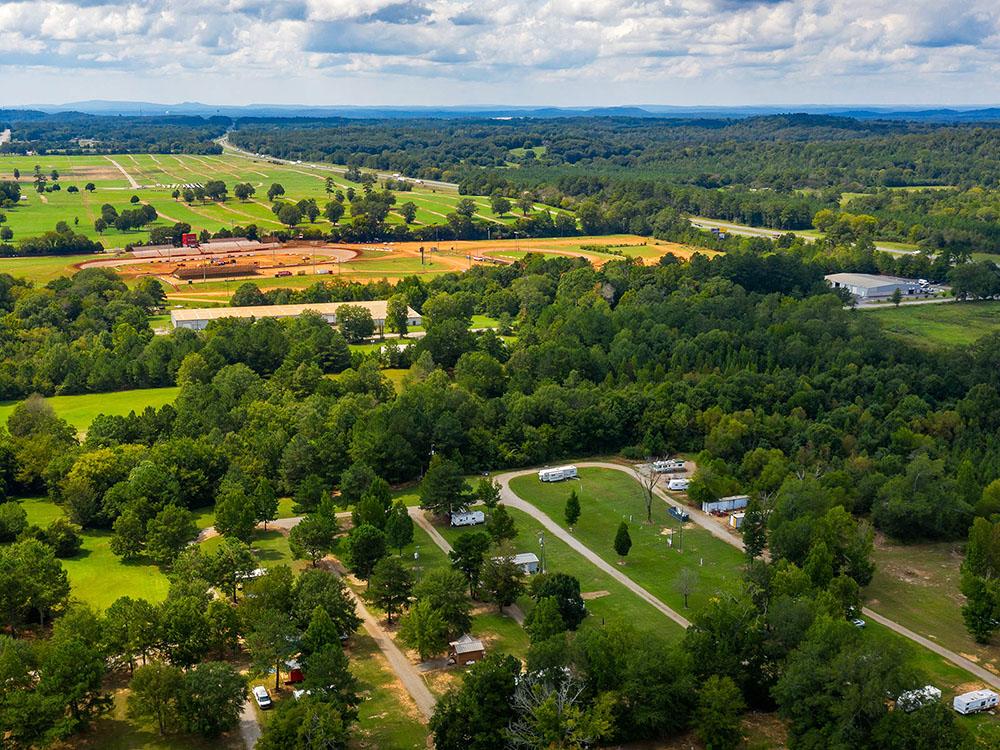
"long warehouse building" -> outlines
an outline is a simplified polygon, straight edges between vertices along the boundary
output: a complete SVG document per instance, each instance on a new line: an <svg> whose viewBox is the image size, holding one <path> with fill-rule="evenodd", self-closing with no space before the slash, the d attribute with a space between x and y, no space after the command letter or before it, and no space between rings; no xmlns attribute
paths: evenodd
<svg viewBox="0 0 1000 750"><path fill-rule="evenodd" d="M383 330L386 317L387 301L380 301L368 301L247 306L185 309L175 309L171 311L171 319L175 328L187 328L195 330L202 330L213 320L228 318L260 319L267 318L289 318L296 317L307 311L319 314L331 325L335 325L337 321L336 311L344 305L361 307L369 311L377 328ZM422 321L421 315L408 306L407 311L407 326L420 326Z"/></svg>

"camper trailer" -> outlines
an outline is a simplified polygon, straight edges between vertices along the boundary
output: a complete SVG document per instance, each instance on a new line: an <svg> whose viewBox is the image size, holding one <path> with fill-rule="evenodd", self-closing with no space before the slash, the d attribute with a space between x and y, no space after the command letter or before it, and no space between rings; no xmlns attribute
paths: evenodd
<svg viewBox="0 0 1000 750"><path fill-rule="evenodd" d="M686 492L691 481L687 479L670 479L667 486L668 490Z"/></svg>
<svg viewBox="0 0 1000 750"><path fill-rule="evenodd" d="M479 525L485 523L485 515L483 511L468 511L466 512L457 512L451 514L450 522L452 527Z"/></svg>
<svg viewBox="0 0 1000 750"><path fill-rule="evenodd" d="M962 714L970 714L986 710L997 707L1000 700L1000 695L990 690L982 689L965 693L954 697L953 702L954 710Z"/></svg>
<svg viewBox="0 0 1000 750"><path fill-rule="evenodd" d="M679 473L685 471L685 465L683 460L677 459L668 459L666 460L654 461L652 465L655 472L660 473Z"/></svg>
<svg viewBox="0 0 1000 750"><path fill-rule="evenodd" d="M570 479L577 478L578 474L577 467L571 465L566 466L543 469L538 472L538 477L541 482L550 482L561 481L565 479Z"/></svg>

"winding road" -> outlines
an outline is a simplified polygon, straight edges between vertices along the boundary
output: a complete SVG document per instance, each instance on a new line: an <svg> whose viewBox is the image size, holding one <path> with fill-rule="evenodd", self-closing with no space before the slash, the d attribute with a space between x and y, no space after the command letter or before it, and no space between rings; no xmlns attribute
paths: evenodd
<svg viewBox="0 0 1000 750"><path fill-rule="evenodd" d="M546 514L531 504L522 499L510 489L509 482L516 477L536 472L533 470L504 473L496 476L496 481L501 485L501 502L529 515L541 523L547 530L581 555L594 565L668 617L684 628L690 627L690 622L614 566L608 563L566 530L557 524ZM622 467L612 464L596 464L582 463L577 466L602 466L628 471Z"/></svg>
<svg viewBox="0 0 1000 750"><path fill-rule="evenodd" d="M881 625L931 651L982 680L994 688L1000 688L1000 677L966 658L864 606L862 613ZM520 471L498 475L497 479L501 484L504 501L514 507L529 513L544 523L546 527L565 541L573 539L575 549L587 549L546 515L518 497L509 487L509 481L515 477L533 473L533 471ZM742 550L744 546L741 538L729 533L708 515L695 508L685 507L692 521L719 539ZM631 467L609 462L576 462L576 466L608 469L620 471L634 477L635 473ZM672 504L677 502L657 486L654 491L665 502ZM592 552L586 557L599 559L605 569L611 567ZM617 578L622 575L618 571L611 569ZM642 588L633 583L632 590Z"/></svg>

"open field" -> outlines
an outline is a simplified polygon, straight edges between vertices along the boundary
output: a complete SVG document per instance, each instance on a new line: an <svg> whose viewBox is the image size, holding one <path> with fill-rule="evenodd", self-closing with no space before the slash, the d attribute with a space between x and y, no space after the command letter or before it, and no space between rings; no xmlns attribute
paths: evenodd
<svg viewBox="0 0 1000 750"><path fill-rule="evenodd" d="M125 416L132 411L139 413L148 406L158 408L175 400L179 391L179 387L166 387L113 392L49 397L45 400L50 404L57 415L65 419L80 431L86 431L94 417L100 414ZM18 402L7 402L0 405L0 423L5 424Z"/></svg>
<svg viewBox="0 0 1000 750"><path fill-rule="evenodd" d="M953 543L898 545L879 539L875 549L876 570L872 583L864 590L869 606L875 611L1000 674L1000 644L985 646L976 643L967 633L960 611L964 598L959 591L960 567L963 557L961 546Z"/></svg>
<svg viewBox="0 0 1000 750"><path fill-rule="evenodd" d="M585 621L583 627L616 623L629 625L641 633L664 638L677 638L683 633L676 624L588 561L559 539L545 535L545 566L547 572L564 572L579 579L582 593L589 594L587 608L590 615ZM515 509L507 509L514 519L518 533L513 545L517 552L533 552L541 557L541 550L538 543L543 527L535 519ZM439 526L439 531L452 545L458 537L471 529ZM525 596L518 601L526 614L534 606L529 597Z"/></svg>
<svg viewBox="0 0 1000 750"><path fill-rule="evenodd" d="M342 174L304 164L282 164L230 154L218 156L199 155L127 154L110 156L88 155L3 156L0 160L0 179L13 180L13 169L19 169L22 192L28 199L6 213L16 241L52 229L58 221L65 221L77 230L113 248L148 238L148 230L120 231L112 228L99 235L92 226L104 203L110 203L119 211L128 207L131 196L154 206L162 217L151 226L188 222L196 232L205 229L211 232L236 225L256 224L263 232L283 228L271 210L266 191L273 182L285 187L284 200L315 199L320 207L333 198L326 191L326 179L333 178L335 190L345 192L352 186L360 195L362 186L347 181ZM462 197L456 191L416 184L412 191L398 191L396 207L411 201L418 207L414 225L443 223ZM225 181L231 195L234 184L247 181L258 193L245 202L231 197L223 203L175 200L171 193L188 185L203 185L212 179ZM512 224L519 215L517 211L499 217L492 212L488 197L468 196L475 201L478 218L501 224ZM61 190L38 194L33 185L35 165L51 184L60 184ZM404 223L397 210L388 216L389 223ZM535 210L563 211L536 203ZM321 228L331 225L322 217L314 225ZM93 193L83 190L87 182L95 186ZM49 176L53 169L60 174L55 182ZM66 190L71 184L80 190L76 194Z"/></svg>
<svg viewBox="0 0 1000 750"><path fill-rule="evenodd" d="M623 520L627 521L633 545L621 571L678 612L687 615L683 598L674 588L681 569L690 568L697 574L698 582L695 592L689 596L689 609L696 609L717 592L731 589L740 580L743 557L738 550L693 524L685 524L682 541L675 535L672 548L666 542L672 530L676 535L679 524L668 515L666 504L656 496L653 501L653 525L645 524L644 492L636 480L619 471L597 468L581 468L579 482L541 483L534 474L514 478L509 485L514 492L546 513L554 521L565 528L564 507L571 490L576 489L580 499L582 514L573 531L576 537L609 563L618 564L618 557L612 548L617 525Z"/></svg>
<svg viewBox="0 0 1000 750"><path fill-rule="evenodd" d="M904 306L897 307L887 306L865 312L869 314L874 314L889 332L919 346L929 347L969 345L988 333L1000 330L1000 301L976 301L947 304Z"/></svg>

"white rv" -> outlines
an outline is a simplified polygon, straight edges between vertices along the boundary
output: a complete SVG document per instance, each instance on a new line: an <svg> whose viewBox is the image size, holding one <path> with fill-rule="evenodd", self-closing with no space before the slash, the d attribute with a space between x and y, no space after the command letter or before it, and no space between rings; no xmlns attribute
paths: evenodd
<svg viewBox="0 0 1000 750"><path fill-rule="evenodd" d="M907 691L899 695L896 701L896 706L900 709L907 712L911 712L930 704L935 703L940 701L942 695L941 690L931 685L927 685L922 688Z"/></svg>
<svg viewBox="0 0 1000 750"><path fill-rule="evenodd" d="M667 460L654 461L652 465L655 472L660 473L679 473L685 471L685 464L683 460L679 459L665 459Z"/></svg>
<svg viewBox="0 0 1000 750"><path fill-rule="evenodd" d="M578 474L577 467L572 465L543 469L538 472L538 477L541 482L550 482L561 481L565 479L570 479L577 478Z"/></svg>
<svg viewBox="0 0 1000 750"><path fill-rule="evenodd" d="M464 512L452 513L450 519L451 527L478 525L485 523L485 515L483 511L468 511Z"/></svg>
<svg viewBox="0 0 1000 750"><path fill-rule="evenodd" d="M953 702L954 710L962 714L969 714L978 712L997 707L1000 702L1000 695L990 690L982 689L965 693L954 697Z"/></svg>
<svg viewBox="0 0 1000 750"><path fill-rule="evenodd" d="M690 481L691 480L684 478L676 478L668 480L668 490L677 491L687 491Z"/></svg>

